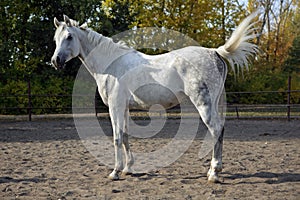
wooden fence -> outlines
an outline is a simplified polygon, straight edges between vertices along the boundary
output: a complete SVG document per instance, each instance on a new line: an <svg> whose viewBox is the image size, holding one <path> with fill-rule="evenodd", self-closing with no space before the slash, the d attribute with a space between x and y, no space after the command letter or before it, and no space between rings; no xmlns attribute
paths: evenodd
<svg viewBox="0 0 300 200"><path fill-rule="evenodd" d="M300 90L291 90L291 81L289 78L288 85L288 90L284 91L261 91L239 92L226 92L227 99L233 96L235 97L245 95L262 95L272 93L276 93L281 94L281 96L286 99L281 101L281 102L285 101L285 104L239 104L237 100L230 101L234 103L226 104L226 116L233 117L238 119L246 117L249 118L253 117L284 118L291 121L291 118L300 118L300 104L292 104L291 99L293 95L299 93L300 95ZM38 109L47 110L47 113L58 113L57 109L61 113L72 113L72 107L70 102L69 106L65 106L59 105L50 107L44 106L37 106L33 105L33 99L36 98L54 97L55 98L72 98L72 95L68 94L64 95L42 94L31 94L31 85L29 80L28 82L28 94L18 95L0 95L2 99L14 98L18 99L20 97L27 98L27 106L19 107L9 107L5 105L0 105L0 113L6 113L11 110L25 110L28 116L28 120L31 121L32 119L33 111ZM108 112L107 107L100 103L101 101L100 97L96 92L96 95L88 98L95 98L95 104L88 107L76 108L79 109L95 109L95 114L102 112ZM174 112L178 111L178 107L170 111L170 112ZM85 97L87 95L81 95ZM300 96L299 94L294 96Z"/></svg>

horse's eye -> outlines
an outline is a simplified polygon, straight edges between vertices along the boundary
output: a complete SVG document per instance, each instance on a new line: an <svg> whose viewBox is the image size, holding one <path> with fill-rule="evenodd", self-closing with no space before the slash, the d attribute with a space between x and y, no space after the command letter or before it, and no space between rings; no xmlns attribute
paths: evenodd
<svg viewBox="0 0 300 200"><path fill-rule="evenodd" d="M67 38L67 40L72 40L72 36L70 35L68 35Z"/></svg>

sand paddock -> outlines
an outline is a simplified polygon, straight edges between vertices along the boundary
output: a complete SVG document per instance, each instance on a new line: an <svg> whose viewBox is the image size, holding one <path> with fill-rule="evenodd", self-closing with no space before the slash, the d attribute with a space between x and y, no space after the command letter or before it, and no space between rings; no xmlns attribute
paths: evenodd
<svg viewBox="0 0 300 200"><path fill-rule="evenodd" d="M55 120L38 120L31 122L24 122L0 121L0 153L1 157L0 168L0 199L149 199L279 199L300 199L300 121L260 120L226 120L225 131L223 161L224 167L222 175L224 182L220 184L207 184L206 174L209 167L210 155L200 160L198 154L202 139L201 132L206 132L204 127L199 128L199 136L194 140L193 144L183 156L171 165L148 173L135 174L119 181L110 181L107 177L111 170L100 162L85 149L77 133L72 119L59 119ZM179 120L171 119L168 123L163 133L153 138L141 139L131 138L130 143L133 150L142 150L146 146L158 146L170 139L173 128ZM101 119L103 125L109 132L111 128L108 119Z"/></svg>

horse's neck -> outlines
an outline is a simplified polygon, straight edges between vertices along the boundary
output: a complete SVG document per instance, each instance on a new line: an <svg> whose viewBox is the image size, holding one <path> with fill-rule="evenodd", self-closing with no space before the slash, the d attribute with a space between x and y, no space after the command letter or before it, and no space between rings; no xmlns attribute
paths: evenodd
<svg viewBox="0 0 300 200"><path fill-rule="evenodd" d="M94 76L97 74L102 74L107 68L110 64L123 55L127 54L131 51L129 48L125 48L120 45L115 43L109 38L103 36L95 32L90 32L91 30L87 31L84 31L84 34L80 36L81 40L81 45L82 49L80 54L79 57L86 67L90 73ZM88 34L93 34L95 35L90 35Z"/></svg>

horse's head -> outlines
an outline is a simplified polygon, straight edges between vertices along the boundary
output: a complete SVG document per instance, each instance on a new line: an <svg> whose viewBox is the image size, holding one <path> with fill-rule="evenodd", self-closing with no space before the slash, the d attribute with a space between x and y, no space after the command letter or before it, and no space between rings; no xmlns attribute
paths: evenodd
<svg viewBox="0 0 300 200"><path fill-rule="evenodd" d="M79 55L81 46L80 43L78 36L76 33L76 29L78 26L78 22L75 21L64 15L64 22L59 22L55 17L54 20L54 24L57 29L56 30L55 34L54 39L56 43L56 48L51 60L52 65L57 69L60 69L64 67L66 62Z"/></svg>

